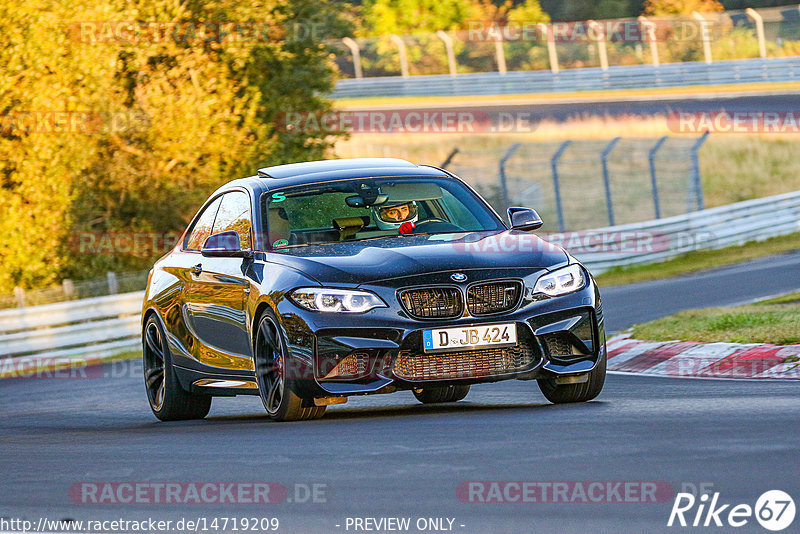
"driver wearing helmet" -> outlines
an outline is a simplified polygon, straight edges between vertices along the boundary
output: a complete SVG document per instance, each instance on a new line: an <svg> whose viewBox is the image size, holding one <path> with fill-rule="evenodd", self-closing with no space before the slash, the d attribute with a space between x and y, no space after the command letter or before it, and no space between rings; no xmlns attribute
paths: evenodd
<svg viewBox="0 0 800 534"><path fill-rule="evenodd" d="M402 234L411 232L414 228L418 219L418 209L415 201L410 201L397 204L391 204L373 208L374 213L377 226L382 230L397 230Z"/></svg>

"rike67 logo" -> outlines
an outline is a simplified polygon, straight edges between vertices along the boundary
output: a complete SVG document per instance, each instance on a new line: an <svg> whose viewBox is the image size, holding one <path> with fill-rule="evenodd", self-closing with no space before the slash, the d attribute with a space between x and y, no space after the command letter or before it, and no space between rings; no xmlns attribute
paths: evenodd
<svg viewBox="0 0 800 534"><path fill-rule="evenodd" d="M667 526L695 527L724 526L737 528L747 525L753 517L764 528L771 531L781 531L789 527L794 520L796 511L794 502L791 496L780 490L770 490L762 494L757 500L754 507L744 503L733 505L729 503L723 503L720 498L720 493L716 492L711 495L704 493L698 497L690 493L677 493L669 518Z"/></svg>

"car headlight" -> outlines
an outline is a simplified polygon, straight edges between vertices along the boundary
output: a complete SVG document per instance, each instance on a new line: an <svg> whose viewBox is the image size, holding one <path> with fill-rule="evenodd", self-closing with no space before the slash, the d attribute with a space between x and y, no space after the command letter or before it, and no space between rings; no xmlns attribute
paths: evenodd
<svg viewBox="0 0 800 534"><path fill-rule="evenodd" d="M367 291L327 288L319 288L300 288L293 291L290 295L291 300L301 307L311 311L329 312L360 313L379 307L388 307L377 295Z"/></svg>
<svg viewBox="0 0 800 534"><path fill-rule="evenodd" d="M586 280L583 270L579 264L573 264L544 275L539 278L536 283L534 289L534 294L541 293L550 296L559 296L580 290L585 286Z"/></svg>

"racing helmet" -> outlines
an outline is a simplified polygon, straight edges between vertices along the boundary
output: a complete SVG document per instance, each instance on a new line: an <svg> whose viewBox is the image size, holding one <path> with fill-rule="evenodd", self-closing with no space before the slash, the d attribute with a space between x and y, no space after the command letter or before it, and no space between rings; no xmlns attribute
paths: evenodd
<svg viewBox="0 0 800 534"><path fill-rule="evenodd" d="M409 202L389 203L382 205L373 207L374 218L379 229L384 230L399 230L401 225L408 222L415 223L418 219L418 209L415 201L407 201Z"/></svg>

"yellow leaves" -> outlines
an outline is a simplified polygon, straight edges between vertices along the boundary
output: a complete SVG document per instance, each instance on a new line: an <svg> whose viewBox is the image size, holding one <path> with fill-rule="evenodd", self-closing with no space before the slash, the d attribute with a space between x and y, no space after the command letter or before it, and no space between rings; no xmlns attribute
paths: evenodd
<svg viewBox="0 0 800 534"><path fill-rule="evenodd" d="M717 12L725 10L723 6L718 0L646 0L644 8L645 14L655 16L682 15L690 15L694 12L703 13Z"/></svg>

